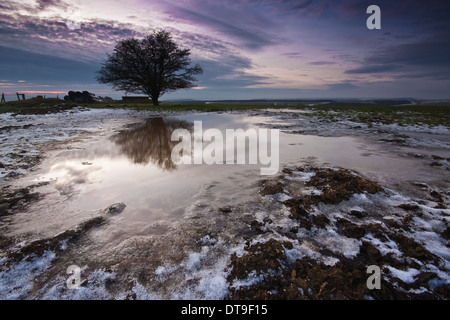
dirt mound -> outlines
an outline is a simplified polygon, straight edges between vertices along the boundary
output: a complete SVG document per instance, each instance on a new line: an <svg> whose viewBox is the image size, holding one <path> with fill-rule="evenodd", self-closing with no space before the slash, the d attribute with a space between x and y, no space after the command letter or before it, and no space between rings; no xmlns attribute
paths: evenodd
<svg viewBox="0 0 450 320"><path fill-rule="evenodd" d="M264 243L257 243L246 248L247 253L239 257L233 255L229 265L230 299L275 300L316 300L320 299L335 300L345 300L349 299L362 300L368 297L379 299L443 299L450 294L450 286L446 283L433 292L432 287L433 279L437 278L436 274L432 272L420 273L413 282L406 284L402 280L388 274L388 269L382 269L384 276L380 283L381 287L375 290L368 288L367 281L370 275L367 271L367 267L371 265L382 265L388 263L395 266L401 270L407 267L389 255L383 256L377 248L368 242L363 241L358 255L353 259L343 259L332 266L307 257L298 259L293 263L289 263L285 252L292 247L292 243L271 239ZM248 280L249 285L236 285L241 281L250 278L254 280Z"/></svg>
<svg viewBox="0 0 450 320"><path fill-rule="evenodd" d="M443 259L430 251L414 237L414 216L420 217L423 209L413 202L398 205L381 199L377 207L371 207L371 199L367 200L367 207L346 209L342 202L357 194L371 195L382 193L378 198L387 199L388 195L380 185L348 170L329 168L306 167L285 169L279 179L263 183L260 195L268 196L281 192L287 195L296 195L287 200L278 200L289 209L289 230L280 228L277 223L268 218L251 226L257 233L258 239L248 240L243 254L231 256L227 271L231 299L314 299L448 299L450 291L450 283L441 277L446 271ZM380 289L369 289L367 282L371 274L367 271L369 266L380 267ZM333 247L342 243L358 244L359 249L350 255ZM383 216L390 212L399 212L398 219ZM449 227L439 233L443 239L448 238ZM333 245L326 245L320 235L332 241ZM272 201L278 201L276 196ZM312 255L311 248L315 251Z"/></svg>
<svg viewBox="0 0 450 320"><path fill-rule="evenodd" d="M315 195L309 196L307 200L311 204L317 204L321 202L329 204L336 204L344 200L349 200L353 194L362 193L374 194L385 190L378 184L362 177L348 170L342 169L337 170L329 168L316 168L312 170L316 173L306 184L306 186L314 187L322 192L320 195Z"/></svg>

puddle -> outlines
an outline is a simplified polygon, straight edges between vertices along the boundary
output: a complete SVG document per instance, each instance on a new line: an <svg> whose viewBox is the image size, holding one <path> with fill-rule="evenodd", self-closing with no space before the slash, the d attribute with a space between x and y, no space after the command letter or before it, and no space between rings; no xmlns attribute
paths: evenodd
<svg viewBox="0 0 450 320"><path fill-rule="evenodd" d="M195 121L202 121L203 129L217 128L223 132L227 129L243 129L256 128L261 119L257 117L249 117L244 114L196 114L174 117L156 117L132 125L111 137L103 138L81 150L71 150L60 153L54 158L49 170L38 175L34 182L50 181L46 198L38 204L11 227L14 233L31 232L41 234L53 233L55 228L64 230L90 216L94 212L116 203L124 203L126 208L114 226L120 236L116 240L123 240L130 235L156 235L164 233L180 221L195 197L207 188L211 194L211 203L217 207L229 205L229 201L244 202L254 196L258 181L265 177L260 175L260 165L236 164L190 165L186 164L176 165L171 161L171 151L178 142L171 141L171 133L176 129L192 130ZM411 179L413 172L418 179L422 172L413 169L418 166L414 160L389 155L376 146L368 146L364 140L352 137L326 137L280 133L280 167L288 163L299 164L314 160L336 166L353 169L378 180L392 179L398 182L404 179ZM32 226L21 219L35 222Z"/></svg>
<svg viewBox="0 0 450 320"><path fill-rule="evenodd" d="M30 205L25 212L13 214L5 235L12 238L26 235L30 239L50 239L87 221L92 221L102 215L106 222L91 231L74 246L69 246L49 272L50 289L61 280L51 272L60 272L73 263L89 267L91 271L119 265L123 268L118 271L118 278L143 277L143 281L164 297L177 298L204 298L215 292L208 281L217 281L222 289L225 285L225 270L229 255L242 247L242 242L255 219L261 224L272 222L280 227L275 234L294 223L284 216L286 209L280 204L290 197L286 194L279 194L282 198L274 200L260 200L261 181L273 177L260 175L261 164L175 164L171 158L172 149L180 142L170 140L174 129L195 130L195 121L202 121L202 130L219 129L225 137L226 129L254 129L267 128L266 123L277 123L277 118L253 116L243 113L207 114L153 117L125 126L111 136L88 141L48 158L40 168L28 177L35 184L46 182L39 187L42 199ZM385 186L394 183L438 179L428 165L424 167L422 159L402 156L381 144L371 143L363 137L327 137L284 133L280 130L280 170L289 165L303 166L310 163L351 169ZM305 172L298 172L287 178L303 180ZM110 291L124 292L127 288L119 287ZM305 190L306 194L320 191L313 189ZM224 297L220 291L216 297ZM189 294L196 291L199 296Z"/></svg>

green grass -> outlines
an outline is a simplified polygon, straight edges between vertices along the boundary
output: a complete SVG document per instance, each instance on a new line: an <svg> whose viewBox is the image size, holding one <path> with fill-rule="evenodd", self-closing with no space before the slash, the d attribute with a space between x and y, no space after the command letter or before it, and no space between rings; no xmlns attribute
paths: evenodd
<svg viewBox="0 0 450 320"><path fill-rule="evenodd" d="M45 98L47 99L39 98L33 98L24 100L17 101L13 101L2 103L0 103L0 113L9 113L7 112L19 113L24 110L36 108L46 108L53 107L61 103L62 101L56 98Z"/></svg>
<svg viewBox="0 0 450 320"><path fill-rule="evenodd" d="M432 127L442 125L450 128L450 106L429 106L414 105L410 106L324 106L315 106L310 108L314 111L311 115L317 116L334 121L341 119L352 120L356 122L368 123L369 125L373 123L383 123L385 124L396 123L400 125L427 125Z"/></svg>
<svg viewBox="0 0 450 320"><path fill-rule="evenodd" d="M113 108L156 111L193 111L208 112L223 111L240 110L263 109L271 107L275 106L263 105L239 104L228 104L216 103L212 104L194 103L185 104L169 103L163 103L159 106L154 106L150 103L146 104L141 104L137 103L132 104L121 101L116 101L101 103L88 104L68 102L54 98L49 98L45 99L41 98L32 98L27 100L13 101L0 104L0 113L6 113L10 112L19 114L34 111L38 112L41 109L47 109L59 106L72 107L81 106L79 107L98 108Z"/></svg>
<svg viewBox="0 0 450 320"><path fill-rule="evenodd" d="M271 108L272 109L300 109L313 111L310 113L302 113L301 116L315 116L332 121L350 120L371 125L374 123L386 123L384 124L396 123L400 125L422 125L435 126L442 125L450 128L450 106L423 106L419 105L405 106L332 106L328 105L304 106L275 105L228 103L212 103L208 104L200 103L187 103L183 104L171 103L163 103L159 106L154 106L151 104L131 104L118 101L90 104L69 103L55 98L32 98L32 99L2 103L0 105L0 113L11 112L19 114L22 113L43 113L61 108L69 108L77 106L92 108L111 108L156 111L172 111L176 112L189 111L209 112L254 110ZM293 116L298 116L298 114L293 113Z"/></svg>

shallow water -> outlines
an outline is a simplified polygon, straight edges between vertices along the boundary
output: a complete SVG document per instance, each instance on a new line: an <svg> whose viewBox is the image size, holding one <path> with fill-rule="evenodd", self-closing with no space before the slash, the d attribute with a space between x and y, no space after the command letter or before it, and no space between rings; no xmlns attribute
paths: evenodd
<svg viewBox="0 0 450 320"><path fill-rule="evenodd" d="M125 278L143 276L151 288L159 297L182 298L222 298L224 292L218 292L207 283L219 282L218 288L226 288L224 271L230 254L241 246L250 222L268 217L280 228L288 228L291 223L281 205L258 197L262 180L275 178L261 175L261 165L237 164L193 164L175 165L170 158L171 151L177 143L170 140L174 129L193 130L195 121L202 121L203 130L217 128L225 135L225 129L264 129L269 124L280 124L278 116L250 116L245 113L209 113L149 118L123 127L113 135L90 140L48 158L43 166L30 176L34 183L48 181L48 185L38 188L46 196L29 207L27 211L15 214L7 230L9 236L27 235L31 238L50 238L98 215L107 216L107 223L91 231L76 245L67 249L52 268L59 273L73 263L81 266L88 265L91 271L120 264ZM324 137L280 132L280 172L287 165L326 165L351 169L385 185L407 181L425 181L440 178L429 166L425 166L422 159L406 157L394 147L371 142L363 137ZM115 203L125 203L125 211L115 214L105 213L104 209ZM322 237L331 249L337 245L333 237L328 234ZM340 245L350 252L346 245L355 243L343 241ZM232 207L233 211L228 213L219 209ZM357 201L347 206L360 205ZM314 234L303 238L316 238ZM407 152L415 152L410 147Z"/></svg>
<svg viewBox="0 0 450 320"><path fill-rule="evenodd" d="M39 202L30 213L21 217L10 230L43 234L51 234L58 230L62 231L92 216L96 212L115 203L125 203L126 209L116 219L114 236L116 241L124 240L130 235L152 235L163 234L182 219L188 207L193 204L195 196L208 191L211 204L217 208L249 200L257 194L258 182L271 176L260 176L261 165L239 164L189 164L175 165L170 158L172 148L178 143L170 141L172 130L179 128L191 130L195 121L202 121L203 129L217 128L225 134L225 129L258 129L258 123L272 121L267 117L250 117L245 114L196 114L175 117L153 118L132 125L111 137L103 138L81 150L71 150L60 153L53 159L48 171L40 173L34 181L52 181L46 189L48 194L44 200ZM285 164L303 164L310 161L353 169L379 181L394 179L397 183L405 179L419 179L421 175L429 177L430 173L417 170L419 162L390 154L376 145L368 145L366 140L353 137L325 137L291 134L280 132L280 172ZM24 223L28 220L34 223Z"/></svg>

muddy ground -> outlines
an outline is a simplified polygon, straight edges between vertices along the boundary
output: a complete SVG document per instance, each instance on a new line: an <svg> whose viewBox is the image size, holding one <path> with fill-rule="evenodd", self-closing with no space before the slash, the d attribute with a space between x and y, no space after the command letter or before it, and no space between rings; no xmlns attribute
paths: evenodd
<svg viewBox="0 0 450 320"><path fill-rule="evenodd" d="M242 256L233 255L230 262L228 279L231 283L248 278L250 271L263 278L257 285L238 288L231 290L231 298L236 299L407 299L448 299L450 285L441 276L448 273L446 260L431 252L422 244L414 240L414 233L419 231L414 219L418 217L442 222L435 232L448 246L448 213L443 211L436 214L425 213L421 207L415 202L398 203L393 206L381 201L377 206L369 205L370 201L361 201L359 209L347 210L334 206L349 200L356 194L368 196L379 195L389 196L387 191L379 184L366 179L351 171L335 168L300 167L285 169L284 174L274 181L265 184L260 193L268 197L279 193L294 194L299 191L299 182L293 183L291 178L300 173L313 174L312 178L303 182L303 186L315 188L314 194L303 195L283 201L290 213L289 218L295 222L288 231L273 228L271 219L256 221L253 225L258 233L276 232L277 236L265 242L248 243ZM339 236L356 240L359 244L359 252L349 257L324 246L319 238L320 230L332 230ZM338 261L333 266L306 256L300 259L289 259L288 254L300 241L311 241L321 248L322 259L333 258ZM368 290L366 282L368 278L367 267L372 265L379 266L384 274L380 289ZM397 273L412 273L414 276L405 278L398 277ZM298 238L299 229L304 229L308 237ZM439 202L435 208L446 208L445 203ZM390 250L383 251L385 244ZM320 210L325 205L328 209Z"/></svg>
<svg viewBox="0 0 450 320"><path fill-rule="evenodd" d="M91 218L52 236L39 237L27 235L12 237L5 236L16 214L26 213L29 207L45 198L47 182L24 185L24 177L38 167L42 160L52 156L51 149L64 150L76 146L77 141L95 139L95 135L110 135L132 122L129 112L101 114L101 119L80 110L55 110L69 119L86 114L83 125L51 128L55 122L48 121L48 126L38 118L24 118L18 123L12 120L0 128L5 148L0 163L2 171L0 209L0 298L9 299L249 299L448 299L450 286L449 171L449 132L441 132L399 129L390 123L359 121L330 121L321 118L294 116L285 112L275 114L280 123L262 124L291 134L346 135L363 135L375 143L381 143L391 152L401 152L403 157L418 160L434 175L443 178L401 183L377 181L353 170L311 160L285 165L277 176L256 181L253 199L244 203L230 203L217 207L215 203L197 203L180 227L156 239L134 238L111 254L95 255L93 250L98 248L92 240L105 226L112 224L125 208L124 204L116 203L93 214ZM80 291L67 290L65 267L71 264L75 257L84 270ZM368 289L368 266L378 266L381 272L380 289ZM47 138L32 139L37 129L47 131ZM253 112L250 116L273 117L274 113ZM142 118L139 114L133 113L131 117ZM53 140L56 131L60 138Z"/></svg>

